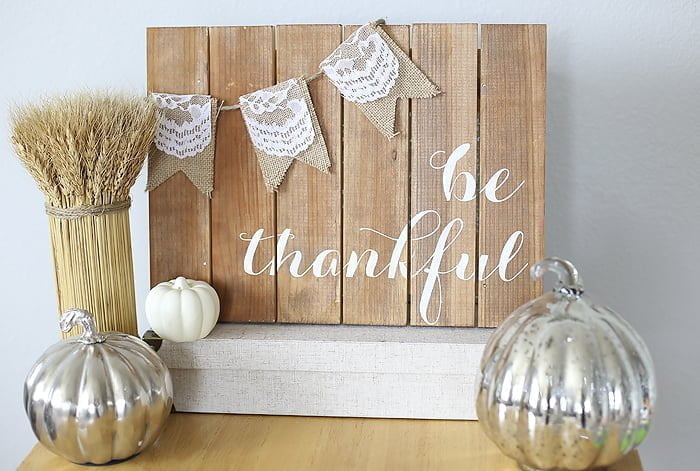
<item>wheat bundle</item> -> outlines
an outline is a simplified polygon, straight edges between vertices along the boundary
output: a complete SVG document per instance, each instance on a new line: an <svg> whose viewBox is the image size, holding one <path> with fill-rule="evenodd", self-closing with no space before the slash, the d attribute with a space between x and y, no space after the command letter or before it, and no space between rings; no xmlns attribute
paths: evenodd
<svg viewBox="0 0 700 471"><path fill-rule="evenodd" d="M87 309L94 313L99 328L104 331L114 330L137 335L137 326L131 241L128 210L130 203L129 193L142 167L147 152L152 142L157 122L155 106L148 98L118 94L82 92L77 94L45 99L37 103L18 107L12 111L12 142L17 155L44 194L49 223L56 280L59 313L74 307Z"/></svg>

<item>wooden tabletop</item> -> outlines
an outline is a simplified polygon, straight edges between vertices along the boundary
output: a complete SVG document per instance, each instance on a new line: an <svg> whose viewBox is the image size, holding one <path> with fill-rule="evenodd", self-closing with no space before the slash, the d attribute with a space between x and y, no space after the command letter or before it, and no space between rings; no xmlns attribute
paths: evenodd
<svg viewBox="0 0 700 471"><path fill-rule="evenodd" d="M110 466L109 470L197 470L201 469L276 470L466 470L515 471L519 469L513 461L503 456L481 431L478 421L328 418L281 416L260 416L176 413L171 416L161 437L150 449L129 460ZM20 466L19 470L82 470L87 468L70 463L37 444ZM610 471L641 471L642 467L637 453L633 452Z"/></svg>

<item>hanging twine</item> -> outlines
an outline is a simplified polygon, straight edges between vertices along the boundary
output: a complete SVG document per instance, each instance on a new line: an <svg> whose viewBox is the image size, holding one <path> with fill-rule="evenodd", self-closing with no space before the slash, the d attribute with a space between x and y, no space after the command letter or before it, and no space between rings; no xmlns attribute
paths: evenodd
<svg viewBox="0 0 700 471"><path fill-rule="evenodd" d="M130 198L126 200L102 205L93 205L79 206L67 208L62 208L51 206L48 204L45 205L46 214L58 219L77 219L88 216L99 216L124 210L130 208L131 204Z"/></svg>
<svg viewBox="0 0 700 471"><path fill-rule="evenodd" d="M307 82L305 83L309 83L319 78L323 75L323 71L320 70L308 77L301 76ZM220 107L220 111L231 111L240 109L240 104L235 104L233 105L226 105ZM385 24L385 19L378 19L368 23L373 27L380 25Z"/></svg>

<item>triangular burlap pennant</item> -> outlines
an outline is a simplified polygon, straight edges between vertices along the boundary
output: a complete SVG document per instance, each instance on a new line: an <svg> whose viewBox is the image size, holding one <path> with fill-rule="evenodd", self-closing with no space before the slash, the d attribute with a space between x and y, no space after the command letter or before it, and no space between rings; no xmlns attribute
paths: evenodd
<svg viewBox="0 0 700 471"><path fill-rule="evenodd" d="M267 189L274 192L284 179L287 171L295 158L323 172L328 173L330 161L324 139L315 113L306 82L303 78L294 78L281 83L240 97L239 102L247 129L255 150Z"/></svg>
<svg viewBox="0 0 700 471"><path fill-rule="evenodd" d="M198 190L210 197L213 190L216 121L219 110L217 99L203 95L178 95L153 93L159 112L159 122L154 141L149 154L147 191L154 189L180 170L185 174Z"/></svg>
<svg viewBox="0 0 700 471"><path fill-rule="evenodd" d="M418 68L393 40L377 24L369 23L359 28L319 65L322 70L333 84L337 87L344 98L356 104L380 131L388 137L396 136L395 127L396 102L398 98L430 98L441 92Z"/></svg>

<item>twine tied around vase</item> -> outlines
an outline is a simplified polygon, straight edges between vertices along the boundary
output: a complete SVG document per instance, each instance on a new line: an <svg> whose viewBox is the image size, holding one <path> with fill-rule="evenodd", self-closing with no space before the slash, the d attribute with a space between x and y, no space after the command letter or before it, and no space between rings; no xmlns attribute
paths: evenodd
<svg viewBox="0 0 700 471"><path fill-rule="evenodd" d="M92 205L78 206L67 208L63 208L52 206L48 204L45 205L46 214L59 219L78 219L87 216L98 216L124 210L130 208L132 199L128 198L126 200L100 205Z"/></svg>

